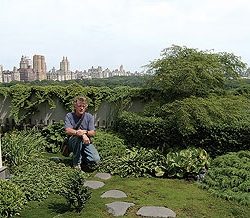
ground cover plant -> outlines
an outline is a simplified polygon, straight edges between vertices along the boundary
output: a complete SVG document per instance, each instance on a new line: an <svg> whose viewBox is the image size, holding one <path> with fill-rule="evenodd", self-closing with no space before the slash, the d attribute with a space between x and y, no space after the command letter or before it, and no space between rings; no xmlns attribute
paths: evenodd
<svg viewBox="0 0 250 218"><path fill-rule="evenodd" d="M90 193L88 189L83 185L85 181L86 175L85 173L78 171L66 166L62 163L57 163L53 161L42 158L36 158L36 159L20 166L16 168L10 181L20 186L20 190L24 193L27 200L30 201L41 201L47 198L51 194L58 194L62 196L67 200L68 204L67 208L71 208L78 212L79 212L83 209L86 202L90 197Z"/></svg>
<svg viewBox="0 0 250 218"><path fill-rule="evenodd" d="M0 197L0 215L4 217L10 217L15 214L18 214L27 201L41 201L47 198L51 194L58 194L64 197L68 203L68 209L80 212L84 207L87 201L90 197L89 189L83 186L86 177L85 173L73 169L67 166L63 163L57 163L54 161L46 159L44 155L44 144L45 140L40 133L33 131L15 131L5 135L2 141L4 158L11 171L11 177L6 181L0 181L1 190Z"/></svg>
<svg viewBox="0 0 250 218"><path fill-rule="evenodd" d="M11 217L16 214L18 214L27 202L26 198L23 192L21 191L19 186L12 182L0 179L0 184L0 217Z"/></svg>
<svg viewBox="0 0 250 218"><path fill-rule="evenodd" d="M139 218L136 214L137 210L142 206L147 206L151 205L168 207L177 213L177 217L181 218L185 218L189 217L196 218L204 217L211 218L217 217L222 218L244 218L249 217L250 213L249 207L240 204L215 197L208 192L199 188L197 184L183 180L173 179L149 178L139 177L141 178L122 178L118 176L113 176L110 180L106 181L104 187L92 191L91 199L86 204L84 209L78 214L73 211L67 210L67 203L65 199L57 195L50 195L44 202L30 202L26 208L21 212L20 216L16 216L16 218L37 218L41 217L48 218L58 217L67 218L75 217L94 218L98 217L107 218L114 217L107 212L105 204L113 202L115 199L106 199L100 197L104 192L113 189L118 189L124 191L128 196L125 201L135 203L135 206L129 209L125 217L132 218ZM93 177L91 177L88 179L98 179Z"/></svg>
<svg viewBox="0 0 250 218"><path fill-rule="evenodd" d="M250 205L250 164L249 166L250 160L250 151L242 151L238 152L234 152L218 157L212 161L211 167L209 171L201 185L204 188L210 191L214 195L229 200L233 200L245 205Z"/></svg>

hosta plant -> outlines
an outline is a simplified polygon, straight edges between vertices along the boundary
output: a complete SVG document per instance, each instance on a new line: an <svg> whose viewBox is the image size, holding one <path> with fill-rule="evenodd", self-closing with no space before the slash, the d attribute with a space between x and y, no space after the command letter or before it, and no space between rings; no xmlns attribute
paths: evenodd
<svg viewBox="0 0 250 218"><path fill-rule="evenodd" d="M200 172L209 167L210 160L209 156L205 150L200 148L189 148L180 151L174 152L170 152L167 154L167 158L165 167L167 176L170 177L176 177L181 178L194 177L194 178L198 176Z"/></svg>
<svg viewBox="0 0 250 218"><path fill-rule="evenodd" d="M158 166L162 166L165 161L165 160L164 156L160 154L160 152L156 150L143 148L141 147L142 148L137 148L127 149L127 152L125 156L118 159L116 163L116 167L113 172L114 174L118 174L122 177L127 177L131 176L136 177L151 176L155 176L156 171L155 170Z"/></svg>

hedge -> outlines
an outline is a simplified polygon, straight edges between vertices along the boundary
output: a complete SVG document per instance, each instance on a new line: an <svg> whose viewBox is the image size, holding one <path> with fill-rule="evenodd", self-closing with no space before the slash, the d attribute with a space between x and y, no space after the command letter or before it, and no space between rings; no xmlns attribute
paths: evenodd
<svg viewBox="0 0 250 218"><path fill-rule="evenodd" d="M132 145L140 145L145 147L158 148L162 150L180 148L186 148L189 146L201 147L210 153L211 157L223 154L230 151L246 150L250 149L250 115L249 111L250 105L250 100L242 96L227 96L223 97L215 96L208 98L201 98L193 97L182 100L175 101L169 104L166 104L157 110L153 117L140 116L136 114L125 112L120 115L117 119L115 130L122 134L128 143Z"/></svg>

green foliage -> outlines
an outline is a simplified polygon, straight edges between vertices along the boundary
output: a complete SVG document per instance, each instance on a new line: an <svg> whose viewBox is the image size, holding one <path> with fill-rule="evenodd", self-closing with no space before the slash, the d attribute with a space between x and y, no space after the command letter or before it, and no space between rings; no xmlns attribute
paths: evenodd
<svg viewBox="0 0 250 218"><path fill-rule="evenodd" d="M46 147L46 150L53 153L58 152L66 134L64 128L64 124L61 120L61 122L55 122L54 124L48 125L49 126L43 128L41 132L42 136L45 138L48 143Z"/></svg>
<svg viewBox="0 0 250 218"><path fill-rule="evenodd" d="M165 160L164 156L160 154L157 150L142 148L133 148L131 149L127 149L126 155L118 159L114 160L116 164L116 166L114 169L111 173L120 175L122 177L131 177L129 176L138 177L142 177L155 176L155 168L163 165Z"/></svg>
<svg viewBox="0 0 250 218"><path fill-rule="evenodd" d="M38 158L30 162L22 165L14 169L14 175L11 179L11 181L19 185L24 193L28 201L35 200L42 200L48 197L49 193L56 193L60 191L68 179L68 174L70 174L73 169L67 167L63 164L58 164L54 162L44 159Z"/></svg>
<svg viewBox="0 0 250 218"><path fill-rule="evenodd" d="M0 178L0 217L11 217L14 215L18 215L19 213L26 203L26 199L24 193L21 191L19 186L10 181L2 180Z"/></svg>
<svg viewBox="0 0 250 218"><path fill-rule="evenodd" d="M84 174L80 173L76 170L68 174L68 178L65 183L61 190L60 189L59 194L66 198L67 201L70 207L73 206L73 207L76 211L76 212L80 213L84 207L91 195L87 187L84 186L85 178Z"/></svg>
<svg viewBox="0 0 250 218"><path fill-rule="evenodd" d="M90 80L91 79L85 79L77 81L78 83L83 85L84 86L98 86L96 87L106 86L112 88L120 86L139 87L143 87L149 76L147 75L143 76L117 76L106 78L94 78Z"/></svg>
<svg viewBox="0 0 250 218"><path fill-rule="evenodd" d="M214 53L211 51L200 51L195 49L173 45L174 46L164 49L161 55L162 57L152 62L149 66L154 75L151 85L152 87L156 87L161 90L168 93L174 99L182 97L188 97L192 95L201 96L205 96L209 93L214 91L219 88L223 88L226 78L237 78L239 73L240 73L246 69L246 64L241 61L240 58L232 54L224 52L222 53Z"/></svg>
<svg viewBox="0 0 250 218"><path fill-rule="evenodd" d="M127 143L131 145L140 145L144 147L158 148L164 150L168 148L169 144L168 145L170 133L170 128L169 130L167 122L160 118L152 117L143 117L134 113L124 112L117 118L114 129L119 133L125 138Z"/></svg>
<svg viewBox="0 0 250 218"><path fill-rule="evenodd" d="M15 131L8 133L6 133L2 139L2 146L3 158L7 163L10 167L18 166L31 160L36 157L40 155L40 153L43 149L46 143L44 138L40 136L42 135L41 134L32 130L33 131Z"/></svg>
<svg viewBox="0 0 250 218"><path fill-rule="evenodd" d="M113 89L106 87L84 87L76 83L71 84L67 86L53 85L55 86L32 86L17 84L13 86L0 89L0 94L11 98L11 104L10 117L11 115L18 126L22 122L23 122L31 116L39 112L40 106L44 104L48 104L51 109L54 109L59 102L65 109L65 111L72 111L72 102L75 96L80 95L86 95L89 101L89 108L91 111L95 111L100 107L101 102L105 101L112 102L116 103L117 108L123 108L130 103L132 97L138 92L139 88L121 87L117 87Z"/></svg>
<svg viewBox="0 0 250 218"><path fill-rule="evenodd" d="M197 132L201 128L205 128L207 129L217 127L225 128L228 127L232 127L236 128L243 127L248 125L250 121L250 116L249 111L250 103L249 99L242 96L226 96L224 97L212 96L208 98L191 97L180 101L178 99L172 103L163 105L160 112L156 115L164 119L168 119L172 126L175 126L182 135L189 135Z"/></svg>
<svg viewBox="0 0 250 218"><path fill-rule="evenodd" d="M225 153L229 151L238 151L244 149L249 149L249 135L250 127L249 129L250 116L249 111L250 103L249 99L242 96L235 96L229 95L223 97L213 96L206 98L193 97L185 99L181 101L175 101L169 104L163 105L156 115L159 116L163 119L167 119L169 123L169 127L174 133L172 137L178 137L177 144L184 145L193 145L202 147L214 156Z"/></svg>
<svg viewBox="0 0 250 218"><path fill-rule="evenodd" d="M58 81L46 80L38 81L40 80L32 81L13 81L9 83L0 83L0 88L3 87L10 87L19 84L19 85L34 86L57 86L55 85L63 86L67 86L71 84L76 84L76 83L84 87L89 86L102 87L100 86L105 87L104 86L112 88L120 86L139 87L143 87L145 83L150 76L149 75L146 75L142 76L117 76L106 78L98 78L86 79L76 80Z"/></svg>
<svg viewBox="0 0 250 218"><path fill-rule="evenodd" d="M198 148L190 148L175 152L169 152L167 155L167 159L165 167L167 176L170 177L186 178L191 177L196 178L202 170L206 169L209 167L210 161L209 155L207 153L204 149Z"/></svg>
<svg viewBox="0 0 250 218"><path fill-rule="evenodd" d="M227 96L215 96L211 95L209 98L193 97L187 98L183 100L177 100L171 103L156 107L157 103L152 106L157 109L153 110L148 108L151 112L149 117L143 116L133 113L123 112L116 121L115 126L115 130L121 134L126 140L129 145L140 145L144 147L158 148L163 151L167 151L171 148L186 148L189 146L202 147L213 156L219 155L231 151L237 151L250 149L250 128L248 124L250 123L250 116L249 111L250 103L249 99L243 96L225 95Z"/></svg>
<svg viewBox="0 0 250 218"><path fill-rule="evenodd" d="M201 187L207 189L212 193L217 196L229 200L233 200L245 205L250 205L250 164L249 166L250 160L250 151L240 151L236 153L232 152L227 154L216 158L213 161L207 175L206 175L204 180L202 182Z"/></svg>
<svg viewBox="0 0 250 218"><path fill-rule="evenodd" d="M119 158L123 157L126 153L126 148L127 148L124 142L124 140L118 137L113 133L109 133L104 131L98 130L96 136L93 138L93 142L97 149L101 158L101 161L99 165L99 169L98 170L102 172L112 172L116 166L116 160Z"/></svg>

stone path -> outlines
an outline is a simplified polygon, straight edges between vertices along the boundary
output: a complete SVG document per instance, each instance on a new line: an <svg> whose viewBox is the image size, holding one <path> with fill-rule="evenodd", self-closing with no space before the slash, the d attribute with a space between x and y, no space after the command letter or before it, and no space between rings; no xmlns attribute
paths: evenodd
<svg viewBox="0 0 250 218"><path fill-rule="evenodd" d="M165 218L176 217L176 213L174 212L170 209L165 207L149 206L143 206L135 213L139 216L146 217L152 217ZM107 211L114 216L124 216L129 207L133 207L135 204L131 202L119 201L114 201L114 202L107 204L106 203ZM117 199L121 198L125 198L128 196L122 191L114 189L113 189L105 192L99 197L104 198L115 198ZM92 189L97 189L104 186L106 184L104 183L99 181L91 180L86 180L84 184L86 186ZM107 173L96 173L95 177L103 180L107 180L111 178L111 175Z"/></svg>

